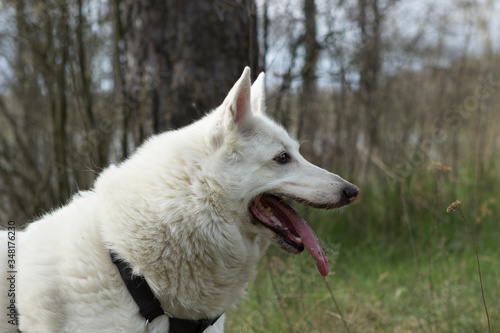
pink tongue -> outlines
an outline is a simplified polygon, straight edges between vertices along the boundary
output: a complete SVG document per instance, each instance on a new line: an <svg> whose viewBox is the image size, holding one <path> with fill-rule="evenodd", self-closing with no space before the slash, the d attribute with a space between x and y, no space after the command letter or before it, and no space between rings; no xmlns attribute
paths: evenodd
<svg viewBox="0 0 500 333"><path fill-rule="evenodd" d="M291 225L290 229L294 229L302 240L305 247L315 260L319 271L322 277L325 277L329 272L329 266L327 258L319 243L319 242L314 232L303 218L290 206L276 197L268 195L265 195L255 198L255 213L266 219L265 214L259 214L258 208L259 206L259 200L266 207L270 207L276 216L279 216L280 222Z"/></svg>
<svg viewBox="0 0 500 333"><path fill-rule="evenodd" d="M292 225L295 230L301 238L303 242L305 247L315 260L318 269L322 277L325 277L329 272L329 266L327 258L319 243L318 239L314 232L303 218L296 212L289 207L287 207L288 209L283 210L289 218L289 221Z"/></svg>

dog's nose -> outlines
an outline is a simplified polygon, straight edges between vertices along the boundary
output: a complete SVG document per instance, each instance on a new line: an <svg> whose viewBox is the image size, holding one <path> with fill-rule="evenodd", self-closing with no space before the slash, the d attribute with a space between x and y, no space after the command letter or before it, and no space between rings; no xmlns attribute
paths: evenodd
<svg viewBox="0 0 500 333"><path fill-rule="evenodd" d="M356 198L359 192L359 191L358 187L354 185L351 185L344 188L343 191L344 194L349 201L349 202L353 202Z"/></svg>

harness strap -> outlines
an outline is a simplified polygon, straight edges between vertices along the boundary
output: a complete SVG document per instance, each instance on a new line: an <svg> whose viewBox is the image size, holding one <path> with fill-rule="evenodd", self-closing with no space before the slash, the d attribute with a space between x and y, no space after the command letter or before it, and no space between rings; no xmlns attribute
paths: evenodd
<svg viewBox="0 0 500 333"><path fill-rule="evenodd" d="M189 320L185 319L174 318L170 318L170 332L182 332L201 333L205 331L208 327L214 324L218 320L220 316L212 319Z"/></svg>
<svg viewBox="0 0 500 333"><path fill-rule="evenodd" d="M124 261L117 258L116 254L110 251L111 260L116 265L125 284L129 292L138 306L141 314L144 317L150 322L159 316L164 314L164 312L159 301L155 297L144 278L141 276L133 275L132 268Z"/></svg>
<svg viewBox="0 0 500 333"><path fill-rule="evenodd" d="M119 271L122 279L132 297L138 306L140 314L150 323L159 316L165 314L165 312L162 308L160 303L153 293L144 277L133 274L132 268L128 264L128 263L118 258L116 253L110 250L111 261L115 264ZM169 333L201 333L205 331L205 329L214 324L221 317L219 316L214 318L195 320L176 318L169 318L170 322Z"/></svg>

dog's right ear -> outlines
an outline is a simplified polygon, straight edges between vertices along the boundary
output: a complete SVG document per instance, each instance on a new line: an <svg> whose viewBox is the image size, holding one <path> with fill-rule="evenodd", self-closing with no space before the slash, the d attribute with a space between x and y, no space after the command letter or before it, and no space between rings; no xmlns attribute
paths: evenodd
<svg viewBox="0 0 500 333"><path fill-rule="evenodd" d="M243 123L251 114L251 103L250 98L251 90L250 67L245 67L242 75L229 92L223 103L224 125L226 129L232 129L239 124Z"/></svg>
<svg viewBox="0 0 500 333"><path fill-rule="evenodd" d="M258 77L254 82L251 88L251 96L252 102L251 100L252 109L256 114L260 114L264 115L265 111L265 103L266 99L265 90L265 73L261 72Z"/></svg>

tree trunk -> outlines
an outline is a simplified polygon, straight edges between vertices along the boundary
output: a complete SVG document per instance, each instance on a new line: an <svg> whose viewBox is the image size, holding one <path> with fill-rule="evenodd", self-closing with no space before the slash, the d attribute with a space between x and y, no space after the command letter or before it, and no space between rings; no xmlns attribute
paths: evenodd
<svg viewBox="0 0 500 333"><path fill-rule="evenodd" d="M372 100L378 88L378 78L381 67L381 50L380 39L382 19L379 8L378 0L360 0L360 17L359 24L360 26L363 50L363 58L360 71L360 92L363 105L368 116L369 123L371 124L369 134L372 145L376 145L378 141L378 136L375 129L378 117L378 113L374 106ZM372 16L367 13L368 9L372 11ZM367 17L372 17L371 22Z"/></svg>
<svg viewBox="0 0 500 333"><path fill-rule="evenodd" d="M125 33L127 54L126 89L129 114L135 127L134 136L137 145L150 134L184 126L199 118L207 111L221 103L225 95L237 79L245 66L251 66L253 75L257 75L258 50L256 34L256 22L253 0L243 4L217 0L189 1L170 0L164 1L140 1L126 0L126 18L129 29Z"/></svg>
<svg viewBox="0 0 500 333"><path fill-rule="evenodd" d="M81 99L85 118L84 124L88 137L89 147L89 152L91 152L93 167L102 168L107 165L108 151L109 144L108 133L98 129L101 119L94 108L90 64L92 56L88 57L86 47L85 33L87 25L86 19L83 12L83 0L77 0L78 19L78 23L75 28L75 31L78 55L77 59L80 73L80 91L79 95Z"/></svg>
<svg viewBox="0 0 500 333"><path fill-rule="evenodd" d="M302 92L300 98L300 111L297 135L299 139L305 134L309 142L312 144L314 140L314 136L317 125L317 117L316 108L311 104L314 102L317 91L316 78L316 68L319 50L319 45L316 38L316 8L314 0L304 0L304 5L303 9L305 18L305 31L304 38L305 58L304 65L301 72L302 76Z"/></svg>
<svg viewBox="0 0 500 333"><path fill-rule="evenodd" d="M113 58L114 80L114 88L115 96L118 96L117 101L118 101L117 106L120 110L119 114L121 115L121 158L128 158L129 148L129 130L130 124L127 103L126 105L125 80L125 62L123 59L126 53L124 35L124 31L121 6L123 2L122 0L112 0L112 7L114 32L113 41Z"/></svg>
<svg viewBox="0 0 500 333"><path fill-rule="evenodd" d="M358 24L361 34L361 53L362 57L359 70L360 80L359 94L361 103L361 114L366 115L366 127L368 140L369 158L375 148L379 146L379 135L378 131L379 113L375 99L378 86L378 78L381 68L381 31L383 18L380 12L378 0L358 0L359 11ZM363 174L367 174L370 164L367 159Z"/></svg>
<svg viewBox="0 0 500 333"><path fill-rule="evenodd" d="M58 201L62 203L66 201L69 197L71 192L69 182L69 178L67 164L67 137L66 132L67 112L68 104L66 94L67 85L66 82L66 68L68 60L68 51L65 46L69 38L68 8L65 1L60 8L62 17L60 23L60 40L62 45L58 51L62 62L57 66L56 73L56 96L57 100L53 109L53 126L54 154L55 162L60 174L58 178Z"/></svg>

